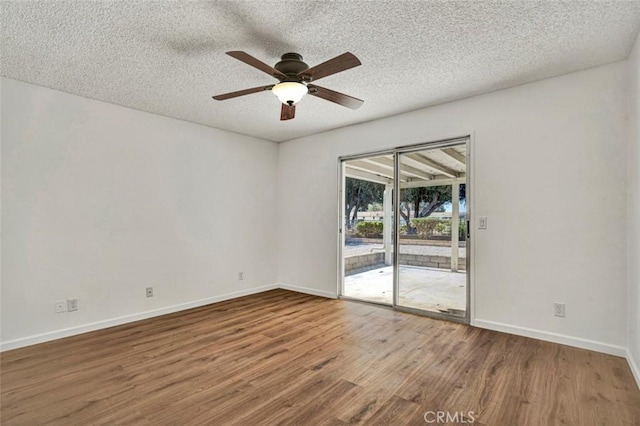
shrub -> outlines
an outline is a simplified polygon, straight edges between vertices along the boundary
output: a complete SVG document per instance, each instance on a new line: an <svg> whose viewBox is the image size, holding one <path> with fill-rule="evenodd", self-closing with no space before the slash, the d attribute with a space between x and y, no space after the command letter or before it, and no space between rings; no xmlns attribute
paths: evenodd
<svg viewBox="0 0 640 426"><path fill-rule="evenodd" d="M415 218L411 220L411 223L421 238L428 238L433 237L434 234L446 235L450 235L452 231L452 224L450 219L442 219L430 217L425 218ZM459 241L466 241L466 220L460 220L458 227L458 235Z"/></svg>
<svg viewBox="0 0 640 426"><path fill-rule="evenodd" d="M450 227L450 221L445 220L441 220L436 224L434 228L434 231L441 234L446 232Z"/></svg>
<svg viewBox="0 0 640 426"><path fill-rule="evenodd" d="M382 237L383 229L383 223L380 221L361 221L356 224L356 234L361 237L368 238L378 238Z"/></svg>
<svg viewBox="0 0 640 426"><path fill-rule="evenodd" d="M465 220L461 220L459 223L458 231L459 237L459 241L465 241L466 239L466 231L467 229Z"/></svg>
<svg viewBox="0 0 640 426"><path fill-rule="evenodd" d="M426 218L417 218L411 219L411 225L416 229L418 234L423 238L427 238L432 235L434 231L436 226L441 220L434 218L428 217Z"/></svg>

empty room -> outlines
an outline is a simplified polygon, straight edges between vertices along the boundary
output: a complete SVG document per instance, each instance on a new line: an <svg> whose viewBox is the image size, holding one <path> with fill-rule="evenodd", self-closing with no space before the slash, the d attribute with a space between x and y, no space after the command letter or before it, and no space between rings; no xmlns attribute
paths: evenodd
<svg viewBox="0 0 640 426"><path fill-rule="evenodd" d="M1 0L0 4L1 144L0 421L2 425L426 425L640 425L640 1L161 1Z"/></svg>

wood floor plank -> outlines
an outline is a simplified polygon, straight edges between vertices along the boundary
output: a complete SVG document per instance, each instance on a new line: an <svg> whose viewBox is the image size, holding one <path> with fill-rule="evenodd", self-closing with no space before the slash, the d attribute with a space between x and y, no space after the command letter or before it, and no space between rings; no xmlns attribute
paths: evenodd
<svg viewBox="0 0 640 426"><path fill-rule="evenodd" d="M194 425L259 424L264 425L425 424L425 412L443 412L458 416L473 414L477 425L640 425L640 392L623 358L417 316L365 304L326 299L282 290L276 290L20 349L0 353L0 422L4 425L77 424Z"/></svg>

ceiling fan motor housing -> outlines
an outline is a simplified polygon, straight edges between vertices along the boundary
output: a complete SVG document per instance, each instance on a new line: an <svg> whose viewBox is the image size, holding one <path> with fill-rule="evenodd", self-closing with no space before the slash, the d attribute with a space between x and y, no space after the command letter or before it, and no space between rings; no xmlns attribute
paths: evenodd
<svg viewBox="0 0 640 426"><path fill-rule="evenodd" d="M286 53L281 57L281 61L276 64L274 68L287 76L291 78L291 80L285 80L288 81L299 81L298 74L310 68L302 59L304 58L300 54L294 53Z"/></svg>

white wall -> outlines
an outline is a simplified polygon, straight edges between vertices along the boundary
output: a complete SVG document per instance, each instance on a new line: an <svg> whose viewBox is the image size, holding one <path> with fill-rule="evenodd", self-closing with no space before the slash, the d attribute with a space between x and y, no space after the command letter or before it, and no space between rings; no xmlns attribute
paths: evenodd
<svg viewBox="0 0 640 426"><path fill-rule="evenodd" d="M490 229L475 234L475 301L473 312L474 324L618 354L628 345L630 354L639 360L638 221L638 42L631 60L630 137L627 145L627 62L623 62L284 143L280 145L108 104L2 78L2 235L1 342L6 349L269 288L278 282L281 286L328 296L336 295L337 243L337 158L341 156L473 133L473 187L476 215L489 216ZM53 314L53 301L79 297L80 309L77 313ZM554 300L567 303L567 317L561 320L551 315ZM144 298L144 287L154 286L155 298ZM236 280L239 270L245 271L245 281Z"/></svg>
<svg viewBox="0 0 640 426"><path fill-rule="evenodd" d="M637 381L640 387L640 248L640 103L640 34L635 43L633 51L629 58L629 146L628 157L629 185L628 216L629 220L628 245L629 294L628 339L628 357Z"/></svg>
<svg viewBox="0 0 640 426"><path fill-rule="evenodd" d="M279 222L281 237L278 266L280 284L300 286L314 292L336 295L338 210L337 189L338 156L354 154L474 133L472 194L477 215L489 217L489 229L476 233L472 242L475 255L475 298L472 315L477 325L623 355L626 347L627 301L627 131L625 118L627 103L627 65L625 61L380 120L294 140L280 145L278 174ZM553 301L566 302L566 319L553 317Z"/></svg>
<svg viewBox="0 0 640 426"><path fill-rule="evenodd" d="M267 225L276 221L277 144L88 99L2 78L2 343L6 349L264 289L276 284L275 227ZM72 313L54 314L54 301L79 297L80 311ZM147 299L144 295L146 286L154 286L155 297ZM245 281L238 281L238 271L244 271Z"/></svg>

